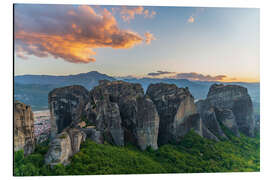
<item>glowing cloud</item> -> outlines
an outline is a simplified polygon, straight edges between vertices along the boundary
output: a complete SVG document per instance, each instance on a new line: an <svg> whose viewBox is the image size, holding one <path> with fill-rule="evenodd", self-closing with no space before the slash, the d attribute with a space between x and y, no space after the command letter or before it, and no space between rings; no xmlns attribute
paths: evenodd
<svg viewBox="0 0 270 180"><path fill-rule="evenodd" d="M146 18L153 18L156 14L156 12L155 11L151 11L151 12L147 9L143 9L145 8L141 6L137 7L128 7L124 6L123 8L122 6L120 13L123 16L121 16L123 20L124 21L126 22L130 22L130 20L134 19L136 14L138 15L142 15Z"/></svg>
<svg viewBox="0 0 270 180"><path fill-rule="evenodd" d="M26 59L28 55L33 55L39 57L46 57L51 56L55 58L61 58L69 62L76 63L88 63L96 60L92 56L96 54L93 50L95 48L102 48L106 47L127 49L125 48L130 48L145 41L148 45L154 37L151 33L145 33L145 39L137 33L130 30L124 30L120 29L114 16L105 7L98 15L92 7L84 5L82 6L58 5L15 5L15 51L17 56Z"/></svg>
<svg viewBox="0 0 270 180"><path fill-rule="evenodd" d="M145 42L146 44L150 44L152 40L156 40L156 39L153 34L152 34L148 32L147 32L144 34L145 38Z"/></svg>
<svg viewBox="0 0 270 180"><path fill-rule="evenodd" d="M194 23L195 20L193 16L190 16L187 22L190 23Z"/></svg>

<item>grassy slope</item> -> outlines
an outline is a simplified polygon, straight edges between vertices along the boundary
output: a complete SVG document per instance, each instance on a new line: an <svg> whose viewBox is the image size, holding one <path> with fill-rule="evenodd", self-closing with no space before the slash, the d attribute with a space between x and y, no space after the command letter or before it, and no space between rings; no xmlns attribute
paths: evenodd
<svg viewBox="0 0 270 180"><path fill-rule="evenodd" d="M156 151L149 149L143 152L131 145L124 147L118 147L107 144L97 144L90 140L88 140L82 144L80 152L73 156L69 165L65 167L60 164L51 169L43 164L45 154L48 148L46 145L40 146L36 149L36 152L24 158L21 151L15 153L15 160L14 175L77 175L100 174L125 174L158 173L186 173L209 172L235 172L260 171L260 150L259 135L255 138L250 138L243 135L239 138L230 135L230 140L219 142L215 142L202 138L193 132L189 132L179 144L170 144L162 146Z"/></svg>

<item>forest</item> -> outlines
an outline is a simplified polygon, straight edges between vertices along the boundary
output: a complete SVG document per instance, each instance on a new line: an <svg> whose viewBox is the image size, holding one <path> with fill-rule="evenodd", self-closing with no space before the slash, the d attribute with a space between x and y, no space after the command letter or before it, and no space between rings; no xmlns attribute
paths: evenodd
<svg viewBox="0 0 270 180"><path fill-rule="evenodd" d="M38 176L69 175L86 175L109 174L143 174L166 173L196 173L219 172L249 172L260 171L260 137L258 133L254 138L248 137L242 134L240 137L233 136L228 130L225 130L226 134L229 139L216 142L201 137L192 131L185 135L179 143L172 143L161 146L155 151L150 148L144 151L139 150L136 146L130 144L123 147L114 146L107 143L103 144L98 144L88 139L81 145L81 150L70 159L70 163L65 166L61 164L52 167L44 164L44 156L48 150L48 142L37 145L35 152L25 157L24 158L23 151L18 151L14 153L14 176Z"/></svg>

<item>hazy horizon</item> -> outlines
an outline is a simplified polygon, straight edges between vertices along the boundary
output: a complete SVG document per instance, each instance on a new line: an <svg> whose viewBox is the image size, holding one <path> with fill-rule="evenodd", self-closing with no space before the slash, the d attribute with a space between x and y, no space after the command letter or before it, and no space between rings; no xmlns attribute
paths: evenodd
<svg viewBox="0 0 270 180"><path fill-rule="evenodd" d="M259 9L253 8L221 8L167 7L111 6L61 5L15 4L14 28L15 32L14 36L15 44L14 75L30 74L35 75L69 75L95 71L115 77L131 77L170 78L206 81L235 82L260 82L259 65Z"/></svg>

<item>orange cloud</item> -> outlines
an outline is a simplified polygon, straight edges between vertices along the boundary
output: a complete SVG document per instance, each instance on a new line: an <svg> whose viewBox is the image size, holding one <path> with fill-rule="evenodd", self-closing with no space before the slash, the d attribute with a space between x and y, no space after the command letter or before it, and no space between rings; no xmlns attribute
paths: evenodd
<svg viewBox="0 0 270 180"><path fill-rule="evenodd" d="M197 21L199 17L205 10L205 8L195 8L195 10L189 18L188 17L187 23L194 23L195 21L195 16Z"/></svg>
<svg viewBox="0 0 270 180"><path fill-rule="evenodd" d="M121 16L123 20L123 21L128 22L130 22L130 20L134 19L136 14L140 15L144 15L145 18L153 18L156 14L156 12L155 11L151 11L151 12L147 9L143 9L145 8L141 6L137 7L129 7L123 6L120 12Z"/></svg>
<svg viewBox="0 0 270 180"><path fill-rule="evenodd" d="M187 22L190 23L194 23L195 20L193 16L190 16Z"/></svg>
<svg viewBox="0 0 270 180"><path fill-rule="evenodd" d="M34 55L40 57L46 57L51 56L55 58L61 58L69 62L76 63L87 63L95 61L95 58L91 57L97 54L92 50L95 48L102 48L106 47L117 48L130 48L141 43L145 40L146 44L150 44L154 37L151 33L145 33L145 39L137 33L129 30L123 30L119 28L115 18L107 9L103 9L102 14L97 14L93 8L85 5L81 6L77 6L51 5L49 8L43 7L39 9L31 8L27 11L23 11L23 8L15 8L15 42L16 54L17 56L25 59L29 55Z"/></svg>
<svg viewBox="0 0 270 180"><path fill-rule="evenodd" d="M145 40L146 44L150 44L152 40L156 40L156 39L153 34L152 34L148 32L147 32L143 35L145 35Z"/></svg>

